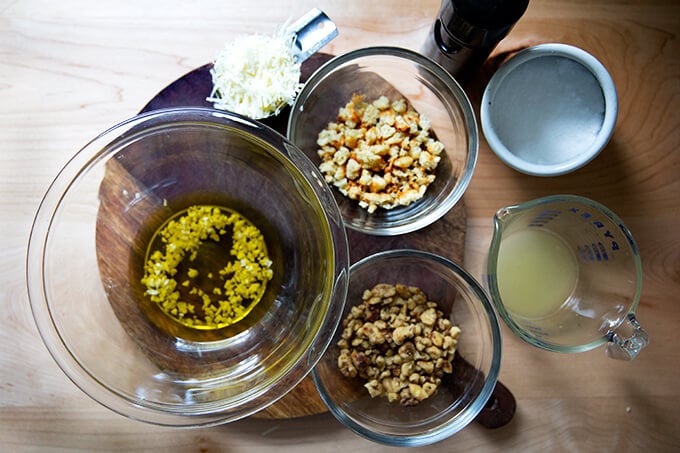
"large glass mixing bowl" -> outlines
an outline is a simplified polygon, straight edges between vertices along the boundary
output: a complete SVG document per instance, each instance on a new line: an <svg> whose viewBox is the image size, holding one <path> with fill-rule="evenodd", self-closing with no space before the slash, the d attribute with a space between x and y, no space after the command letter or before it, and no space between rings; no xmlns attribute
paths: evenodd
<svg viewBox="0 0 680 453"><path fill-rule="evenodd" d="M157 424L179 426L215 425L245 417L275 402L299 383L319 360L335 331L345 300L348 275L348 250L342 219L332 194L315 166L284 137L259 123L228 113L199 107L156 111L130 119L101 134L79 151L57 176L44 197L34 221L27 255L27 278L31 306L40 334L55 360L73 382L96 401L127 417ZM193 204L225 206L244 215L263 232L274 273L260 302L245 319L229 326L202 330L185 326L148 304L142 279L147 245L156 229L175 214Z"/></svg>

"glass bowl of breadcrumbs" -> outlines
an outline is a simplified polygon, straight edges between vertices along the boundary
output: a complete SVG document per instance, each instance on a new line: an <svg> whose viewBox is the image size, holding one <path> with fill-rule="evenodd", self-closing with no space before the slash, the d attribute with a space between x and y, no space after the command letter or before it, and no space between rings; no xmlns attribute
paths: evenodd
<svg viewBox="0 0 680 453"><path fill-rule="evenodd" d="M72 157L50 186L35 217L27 255L27 278L31 307L42 338L59 366L87 395L112 410L136 420L168 426L209 426L238 420L270 406L298 384L321 357L338 322L346 294L349 263L345 230L336 204L318 169L293 145L280 134L256 122L232 113L202 108L178 108L150 112L125 121L100 134Z"/></svg>
<svg viewBox="0 0 680 453"><path fill-rule="evenodd" d="M362 233L388 236L408 233L425 227L442 217L461 199L469 184L476 164L478 148L478 131L474 113L468 97L453 77L435 62L413 51L392 47L369 47L352 51L334 58L321 67L308 79L292 107L286 135L319 169L333 192L347 227Z"/></svg>
<svg viewBox="0 0 680 453"><path fill-rule="evenodd" d="M493 397L501 362L501 330L491 302L479 283L457 264L436 254L412 249L396 249L371 255L350 266L350 278L347 298L341 321L325 354L312 373L318 392L332 414L343 424L354 432L374 442L392 446L421 446L441 441L462 430L478 416Z"/></svg>

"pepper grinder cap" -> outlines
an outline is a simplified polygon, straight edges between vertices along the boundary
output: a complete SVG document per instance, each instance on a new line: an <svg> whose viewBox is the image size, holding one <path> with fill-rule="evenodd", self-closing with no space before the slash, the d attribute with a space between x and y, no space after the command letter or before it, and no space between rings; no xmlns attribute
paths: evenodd
<svg viewBox="0 0 680 453"><path fill-rule="evenodd" d="M470 47L486 48L495 46L499 41L505 37L527 9L529 0L444 0L439 13L439 20L448 36L453 42Z"/></svg>

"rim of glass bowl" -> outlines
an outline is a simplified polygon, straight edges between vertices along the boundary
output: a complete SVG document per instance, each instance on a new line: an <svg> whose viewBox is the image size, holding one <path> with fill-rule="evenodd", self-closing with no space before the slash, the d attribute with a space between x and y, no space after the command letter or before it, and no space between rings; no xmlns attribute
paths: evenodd
<svg viewBox="0 0 680 453"><path fill-rule="evenodd" d="M343 410L341 406L334 404L315 368L311 374L316 388L323 402L338 421L357 434L369 440L389 446L410 447L427 445L441 441L455 434L471 423L484 408L496 385L501 365L502 335L499 321L492 303L489 297L482 287L468 272L455 262L434 253L412 249L395 249L372 254L358 261L350 266L350 281L352 272L359 268L375 266L380 260L387 258L417 258L432 261L447 268L459 276L468 288L480 302L489 322L490 335L492 339L490 367L481 390L467 410L454 420L416 436L402 436L375 432L355 420Z"/></svg>
<svg viewBox="0 0 680 453"><path fill-rule="evenodd" d="M46 190L33 220L27 249L25 273L30 306L40 335L51 356L71 381L89 397L111 410L129 418L158 425L191 427L216 425L237 420L263 409L281 398L307 375L325 351L340 320L348 287L349 255L346 234L339 209L319 170L303 153L282 135L265 125L234 113L201 107L182 107L161 109L137 115L115 125L98 135L79 150L62 168ZM303 175L316 195L319 205L328 206L324 211L333 245L333 263L332 292L327 296L328 310L309 346L281 375L271 386L250 394L252 398L240 407L241 399L226 405L216 401L202 402L191 408L133 398L110 386L90 373L63 341L59 327L52 316L50 303L46 294L43 258L51 224L65 194L78 176L85 173L92 164L106 155L109 144L116 141L120 135L146 125L158 127L157 120L164 120L163 124L214 124L218 126L228 126L267 144L267 148L277 151L280 158L286 160Z"/></svg>
<svg viewBox="0 0 680 453"><path fill-rule="evenodd" d="M353 50L335 57L331 59L316 70L306 82L291 108L286 135L294 144L292 134L297 117L296 112L304 110L304 105L310 95L324 78L338 68L358 59L371 56L392 57L414 63L423 68L437 78L451 91L453 98L457 101L465 122L469 127L467 157L465 167L452 193L441 203L435 206L424 215L419 214L417 218L390 226L374 227L365 227L345 220L346 227L362 233L387 236L404 234L421 229L435 222L445 215L463 196L472 178L477 161L479 142L479 133L475 113L468 97L460 85L441 65L417 52L404 48L388 46L376 46ZM441 102L449 108L448 101L438 96Z"/></svg>

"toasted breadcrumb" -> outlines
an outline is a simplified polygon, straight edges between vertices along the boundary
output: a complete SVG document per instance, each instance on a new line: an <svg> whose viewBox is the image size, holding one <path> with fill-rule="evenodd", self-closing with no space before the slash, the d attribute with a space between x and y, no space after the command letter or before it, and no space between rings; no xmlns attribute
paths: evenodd
<svg viewBox="0 0 680 453"><path fill-rule="evenodd" d="M331 122L318 134L317 143L319 147L317 153L322 161L319 167L327 182L338 188L341 193L359 202L360 206L372 213L379 207L385 209L408 205L424 196L426 189L435 180L435 171L444 150L444 145L435 139L431 133L429 120L416 112L408 109L405 99L398 99L392 102L384 95L368 104L363 96L354 94L350 102L338 110L337 121Z"/></svg>

